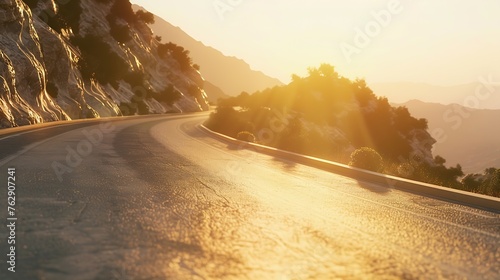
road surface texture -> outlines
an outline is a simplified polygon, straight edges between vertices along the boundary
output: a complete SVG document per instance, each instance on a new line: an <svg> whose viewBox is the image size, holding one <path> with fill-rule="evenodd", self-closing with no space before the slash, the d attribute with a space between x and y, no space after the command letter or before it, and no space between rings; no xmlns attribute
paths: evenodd
<svg viewBox="0 0 500 280"><path fill-rule="evenodd" d="M500 214L477 209L359 181L231 145L212 138L197 126L207 118L207 113L186 115L136 117L37 130L19 135L0 136L0 180L4 190L0 195L1 243L1 262L0 279L416 279L500 279ZM16 256L15 273L8 271L8 241L7 186L8 168L16 169Z"/></svg>

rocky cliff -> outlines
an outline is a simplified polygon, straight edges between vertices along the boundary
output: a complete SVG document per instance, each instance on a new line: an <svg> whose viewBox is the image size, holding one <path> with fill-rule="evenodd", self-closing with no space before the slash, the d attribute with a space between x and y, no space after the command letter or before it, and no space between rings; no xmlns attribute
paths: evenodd
<svg viewBox="0 0 500 280"><path fill-rule="evenodd" d="M199 111L208 109L201 74L190 65L182 65L170 49L162 54L158 50L161 44L153 38L153 33L147 24L148 20L147 14L138 15L134 13L128 0L0 0L0 127L10 127L51 121L153 113Z"/></svg>
<svg viewBox="0 0 500 280"><path fill-rule="evenodd" d="M465 173L479 173L488 168L495 167L500 167L500 135L494 124L500 120L500 110L473 109L456 104L450 105L444 105L436 103L430 103L414 100L399 105L406 106L412 115L421 118L428 118L429 130L436 138L437 142L433 147L433 153L442 156L447 159L447 163L450 167L460 163Z"/></svg>

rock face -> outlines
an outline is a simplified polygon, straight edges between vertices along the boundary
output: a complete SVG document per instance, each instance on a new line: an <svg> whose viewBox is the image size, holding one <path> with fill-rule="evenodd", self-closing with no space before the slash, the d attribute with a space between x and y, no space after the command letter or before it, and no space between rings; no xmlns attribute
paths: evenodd
<svg viewBox="0 0 500 280"><path fill-rule="evenodd" d="M4 127L28 124L60 119L68 119L67 115L48 95L45 89L46 71L39 37L30 10L22 2L15 0L0 0L0 7L0 54L0 81L1 85L0 94L0 125Z"/></svg>
<svg viewBox="0 0 500 280"><path fill-rule="evenodd" d="M200 73L192 67L182 69L178 62L170 55L160 57L157 50L159 45L147 24L139 20L128 22L120 18L110 20L115 2L121 2L130 5L128 1L112 0L107 1L101 0L62 1L48 0L31 1L11 0L0 0L0 127L10 127L51 121L126 115L136 114L195 111L207 110L208 106L203 88L203 79ZM105 61L88 60L93 56L85 55L83 47L90 42L88 38L96 38L121 66L112 80L105 80L98 74L109 68ZM112 35L113 27L111 23L115 24L114 31L122 31L126 39L118 40ZM74 12L68 19L69 12L63 13L64 9ZM88 65L98 65L89 69L97 71L88 71ZM90 53L100 54L101 50L94 50ZM165 96L176 93L176 98ZM70 20L76 21L74 25L68 24ZM170 86L175 91L166 91Z"/></svg>
<svg viewBox="0 0 500 280"><path fill-rule="evenodd" d="M433 154L443 156L447 161L447 165L452 166L460 163L465 173L481 173L486 169L492 167L500 167L500 135L493 124L497 123L500 118L500 110L473 109L461 106L457 104L451 105L445 105L414 100L399 105L407 107L411 114L419 118L426 118L429 122L429 131L435 135L438 142L433 146Z"/></svg>

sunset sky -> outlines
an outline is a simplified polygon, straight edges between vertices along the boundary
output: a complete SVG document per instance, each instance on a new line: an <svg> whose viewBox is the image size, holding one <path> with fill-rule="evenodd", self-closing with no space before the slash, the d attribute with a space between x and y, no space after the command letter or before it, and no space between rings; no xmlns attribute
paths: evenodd
<svg viewBox="0 0 500 280"><path fill-rule="evenodd" d="M349 78L364 77L369 82L393 82L404 81L421 82L439 85L454 85L478 81L478 77L492 75L500 81L500 0L478 0L474 1L430 0L411 1L403 0L353 0L349 1L315 0L308 1L288 0L192 0L188 1L168 0L157 1L145 0L130 1L142 6L182 29L196 39L221 51L225 54L243 59L254 69L288 82L292 73L305 75L307 68L325 62L334 65L339 73Z"/></svg>

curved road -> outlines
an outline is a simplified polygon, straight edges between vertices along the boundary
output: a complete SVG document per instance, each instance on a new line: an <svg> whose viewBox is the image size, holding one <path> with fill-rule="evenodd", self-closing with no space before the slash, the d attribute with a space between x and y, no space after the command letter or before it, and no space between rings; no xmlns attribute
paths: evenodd
<svg viewBox="0 0 500 280"><path fill-rule="evenodd" d="M226 144L208 136L197 126L207 118L207 113L187 115L140 117L78 123L0 136L0 185L4 188L0 196L0 218L7 226L7 168L16 168L16 273L9 272L7 262L9 230L4 225L0 231L0 279L371 279L500 279L500 214L472 208L355 180Z"/></svg>

